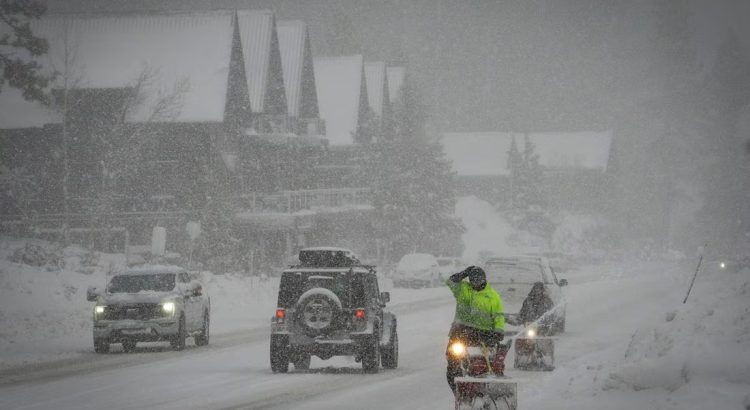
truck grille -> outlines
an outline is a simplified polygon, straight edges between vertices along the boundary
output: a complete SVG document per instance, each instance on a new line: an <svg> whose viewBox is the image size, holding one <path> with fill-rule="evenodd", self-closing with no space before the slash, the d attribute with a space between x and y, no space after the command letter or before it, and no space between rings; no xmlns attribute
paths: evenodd
<svg viewBox="0 0 750 410"><path fill-rule="evenodd" d="M163 317L162 308L160 304L152 303L141 303L143 304L114 305L106 306L104 312L99 318L103 320L146 320L156 318Z"/></svg>

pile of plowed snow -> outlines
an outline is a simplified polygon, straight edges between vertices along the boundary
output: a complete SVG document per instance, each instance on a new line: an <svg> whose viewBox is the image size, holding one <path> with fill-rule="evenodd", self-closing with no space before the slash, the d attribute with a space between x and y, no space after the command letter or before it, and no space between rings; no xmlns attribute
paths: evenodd
<svg viewBox="0 0 750 410"><path fill-rule="evenodd" d="M750 271L746 270L738 273L715 271L701 271L688 301L674 310L675 301L664 301L665 310L653 313L661 318L658 324L640 327L632 333L629 343L616 348L584 354L569 362L562 364L534 390L544 393L544 407L552 409L611 409L634 408L667 409L750 409ZM628 315L628 309L618 312L611 312L616 323L618 316ZM549 397L556 397L553 407L549 405ZM541 404L531 398L529 405ZM560 343L566 343L563 335Z"/></svg>

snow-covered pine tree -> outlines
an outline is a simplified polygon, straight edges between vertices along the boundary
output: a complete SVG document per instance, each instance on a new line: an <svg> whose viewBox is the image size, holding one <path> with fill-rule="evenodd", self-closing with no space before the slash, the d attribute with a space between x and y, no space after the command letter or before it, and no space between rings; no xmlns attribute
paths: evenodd
<svg viewBox="0 0 750 410"><path fill-rule="evenodd" d="M48 102L47 86L51 77L43 72L43 67L39 62L27 57L40 57L48 51L48 43L46 39L36 36L31 29L30 22L39 18L46 12L46 5L30 0L0 0L0 92L2 92L5 85L20 89L25 99Z"/></svg>

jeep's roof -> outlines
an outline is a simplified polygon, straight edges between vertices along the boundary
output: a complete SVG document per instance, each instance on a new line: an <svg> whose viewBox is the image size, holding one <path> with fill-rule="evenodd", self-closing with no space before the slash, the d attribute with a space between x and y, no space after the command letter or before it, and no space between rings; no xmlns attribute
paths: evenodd
<svg viewBox="0 0 750 410"><path fill-rule="evenodd" d="M354 253L350 250L345 248L333 247L311 247L307 248L304 248L299 251L339 251L351 254L352 253Z"/></svg>
<svg viewBox="0 0 750 410"><path fill-rule="evenodd" d="M183 268L175 265L143 265L135 267L131 267L126 270L121 271L114 274L116 275L140 275L155 274L184 273L188 272Z"/></svg>

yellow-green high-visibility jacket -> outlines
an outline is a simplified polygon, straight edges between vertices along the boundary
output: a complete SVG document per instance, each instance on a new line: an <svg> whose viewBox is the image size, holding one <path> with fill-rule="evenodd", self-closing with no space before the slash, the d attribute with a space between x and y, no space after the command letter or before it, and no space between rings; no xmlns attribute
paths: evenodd
<svg viewBox="0 0 750 410"><path fill-rule="evenodd" d="M483 330L493 331L502 333L504 330L504 323L503 306L501 297L488 283L485 288L479 291L474 290L468 282L464 281L456 283L448 279L445 284L451 289L456 300L456 309L454 323L461 324Z"/></svg>

